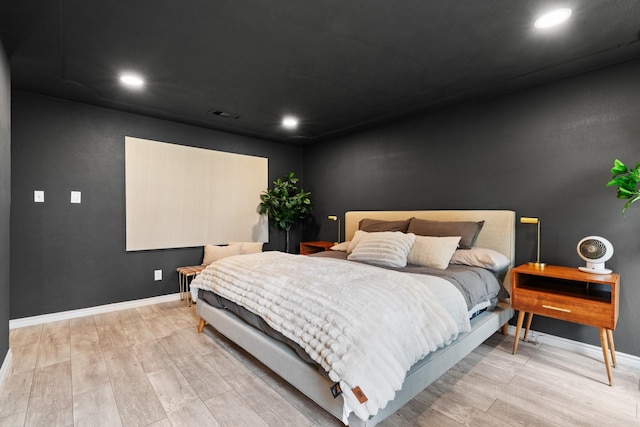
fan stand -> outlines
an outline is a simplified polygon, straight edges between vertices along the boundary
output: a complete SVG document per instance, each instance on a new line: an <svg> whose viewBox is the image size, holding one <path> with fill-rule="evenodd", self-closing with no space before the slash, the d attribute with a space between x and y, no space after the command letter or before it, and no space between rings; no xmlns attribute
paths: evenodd
<svg viewBox="0 0 640 427"><path fill-rule="evenodd" d="M587 262L586 267L578 267L579 270L585 272L593 274L608 274L612 273L612 270L604 268L605 263L597 263Z"/></svg>

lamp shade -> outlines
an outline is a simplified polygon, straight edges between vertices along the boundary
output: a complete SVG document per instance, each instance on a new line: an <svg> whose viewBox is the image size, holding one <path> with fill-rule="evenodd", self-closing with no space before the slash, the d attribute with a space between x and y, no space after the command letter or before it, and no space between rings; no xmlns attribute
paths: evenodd
<svg viewBox="0 0 640 427"><path fill-rule="evenodd" d="M521 217L520 222L524 224L538 224L539 222L539 218L531 217Z"/></svg>

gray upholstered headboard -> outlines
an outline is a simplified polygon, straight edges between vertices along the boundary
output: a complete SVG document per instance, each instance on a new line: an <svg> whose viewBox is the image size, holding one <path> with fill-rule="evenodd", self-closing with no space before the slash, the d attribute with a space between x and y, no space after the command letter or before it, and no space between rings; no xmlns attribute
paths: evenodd
<svg viewBox="0 0 640 427"><path fill-rule="evenodd" d="M507 210L433 210L431 211L350 211L345 213L345 240L350 240L358 229L360 220L366 218L386 220L403 220L414 217L420 219L439 221L486 221L476 241L475 246L493 249L509 257L513 265L515 258L515 212ZM506 274L504 285L506 289L510 291L510 274Z"/></svg>

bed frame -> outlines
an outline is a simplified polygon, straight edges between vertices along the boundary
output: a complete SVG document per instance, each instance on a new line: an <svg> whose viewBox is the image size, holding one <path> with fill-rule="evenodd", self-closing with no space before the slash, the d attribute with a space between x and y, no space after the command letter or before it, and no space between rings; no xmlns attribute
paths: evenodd
<svg viewBox="0 0 640 427"><path fill-rule="evenodd" d="M342 420L343 402L341 397L334 398L329 388L334 384L313 366L303 361L286 345L274 340L265 334L246 324L225 310L217 309L199 300L195 306L200 319L198 327L199 333L208 324L251 354L289 383L337 418ZM390 402L373 417L365 421L359 419L352 413L349 418L349 427L372 427L394 413L467 355L499 329L506 330L507 323L514 313L507 300L499 302L495 311L482 313L471 320L471 331L460 335L453 343L428 355L413 366L405 379L402 389L396 393L395 399ZM486 221L474 246L490 248L505 254L513 261L515 257L515 212L500 210L454 210L450 211L354 211L345 213L345 236L348 241L358 228L359 221L364 218L391 220L402 220L413 217L423 219L445 221ZM507 272L503 286L510 291L510 272Z"/></svg>

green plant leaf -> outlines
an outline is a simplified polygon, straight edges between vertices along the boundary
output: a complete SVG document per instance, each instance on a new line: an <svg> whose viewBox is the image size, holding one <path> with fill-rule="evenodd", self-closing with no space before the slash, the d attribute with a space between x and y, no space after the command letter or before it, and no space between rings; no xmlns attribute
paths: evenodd
<svg viewBox="0 0 640 427"><path fill-rule="evenodd" d="M627 191L634 192L636 185L636 181L632 178L628 176L626 177L624 177L624 178L619 185L619 187L624 189Z"/></svg>
<svg viewBox="0 0 640 427"><path fill-rule="evenodd" d="M635 168L629 170L624 163L618 159L615 158L613 168L610 170L614 177L605 185L617 187L616 198L627 200L622 210L623 213L635 202L640 199L640 191L637 187L640 180L640 162L637 163Z"/></svg>
<svg viewBox="0 0 640 427"><path fill-rule="evenodd" d="M617 178L614 178L607 183L606 186L617 186L624 182L622 182L620 177L615 177Z"/></svg>
<svg viewBox="0 0 640 427"><path fill-rule="evenodd" d="M615 158L613 169L612 167L611 172L613 175L617 175L625 173L628 171L627 167L620 160L616 159Z"/></svg>
<svg viewBox="0 0 640 427"><path fill-rule="evenodd" d="M622 211L623 215L628 207L629 208L631 205L632 204L637 201L640 200L640 195L637 195L636 197L628 201L624 206Z"/></svg>
<svg viewBox="0 0 640 427"><path fill-rule="evenodd" d="M633 197L633 192L631 192L623 188L620 188L618 189L617 198L622 199L628 199L632 197Z"/></svg>

